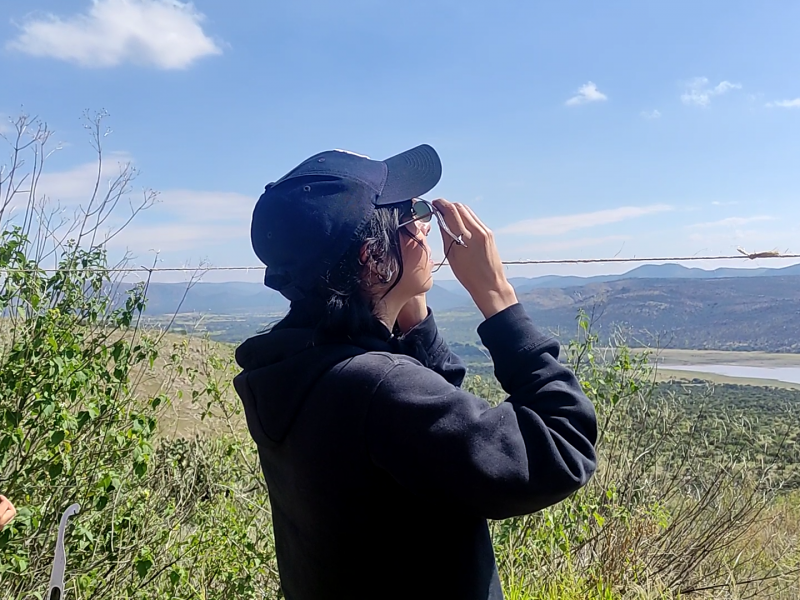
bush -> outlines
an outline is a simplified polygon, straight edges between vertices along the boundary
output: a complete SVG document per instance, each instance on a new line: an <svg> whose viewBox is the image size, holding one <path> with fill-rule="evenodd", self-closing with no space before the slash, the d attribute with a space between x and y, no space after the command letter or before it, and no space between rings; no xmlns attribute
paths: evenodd
<svg viewBox="0 0 800 600"><path fill-rule="evenodd" d="M38 598L47 591L60 515L73 502L81 504L80 514L71 519L67 537L67 592L78 598L144 598L217 597L260 598L275 594L277 587L268 515L256 455L242 432L239 405L230 400L230 358L216 356L210 346L204 348L204 362L185 363L191 345L177 342L171 349L163 333L139 328L148 282L130 287L113 276L125 263L109 266L100 229L129 191L135 172L125 164L103 194L94 193L76 221L55 225L47 202L37 197L36 187L50 134L45 126L22 116L17 122L10 167L0 173L0 196L4 201L0 247L2 338L0 353L0 490L12 497L19 509L18 517L0 533L0 598ZM214 439L158 438L159 424L172 400L163 391L182 387L198 414L229 426ZM103 114L89 118L88 126L102 166ZM12 219L5 209L25 205L25 213ZM139 383L157 378L161 385L146 392ZM146 208L154 196L146 194L144 203L132 212Z"/></svg>
<svg viewBox="0 0 800 600"><path fill-rule="evenodd" d="M797 530L787 536L778 524L786 516L775 509L779 484L772 475L781 451L781 441L769 448L759 447L747 424L732 413L719 414L713 419L703 419L703 406L685 404L675 393L664 393L656 384L648 353L633 354L617 337L609 347L599 349L586 315L579 315L579 338L567 345L567 357L597 409L600 426L598 449L600 468L590 484L565 501L540 513L493 524L494 537L505 588L514 592L513 597L537 599L562 598L670 598L685 597L756 598L793 598L798 580ZM739 440L739 446L731 450L724 442L730 435Z"/></svg>

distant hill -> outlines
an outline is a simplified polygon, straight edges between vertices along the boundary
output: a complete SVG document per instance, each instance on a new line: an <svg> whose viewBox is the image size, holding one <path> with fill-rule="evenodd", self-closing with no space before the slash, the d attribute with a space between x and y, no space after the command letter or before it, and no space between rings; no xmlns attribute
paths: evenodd
<svg viewBox="0 0 800 600"><path fill-rule="evenodd" d="M148 290L148 300L146 314L151 316L170 315L178 310L182 313L205 313L219 315L259 314L268 315L286 312L290 303L278 293L259 283L231 282L229 283L198 283L187 289L186 284L170 283L151 283ZM465 304L469 299L434 284L427 297L429 304L437 310L448 310Z"/></svg>
<svg viewBox="0 0 800 600"><path fill-rule="evenodd" d="M547 276L532 278L515 278L509 279L519 294L537 288L560 288L580 286L596 283L603 283L631 279L714 279L740 277L778 277L800 275L800 264L779 268L757 268L753 269L737 268L721 268L710 270L686 267L682 265L669 263L661 265L643 265L623 274L587 277L565 276Z"/></svg>
<svg viewBox="0 0 800 600"><path fill-rule="evenodd" d="M629 344L636 346L657 346L664 348L780 352L800 353L800 275L765 279L750 278L690 279L631 279L566 288L539 288L519 295L519 299L539 327L566 340L573 339L577 332L576 317L581 308L593 317L593 330L606 340L609 334L622 329ZM476 328L483 318L475 308L438 313L437 321L446 339L459 344L478 344Z"/></svg>
<svg viewBox="0 0 800 600"><path fill-rule="evenodd" d="M626 330L629 342L675 348L731 350L753 350L800 353L800 265L779 269L719 269L712 271L665 265L641 267L622 276L585 278L547 277L514 281L519 298L539 326L570 339L576 332L575 317L580 308L594 315L596 330L604 335L620 327ZM187 291L183 284L151 284L146 315L157 323L167 323L183 298L176 326L187 331L207 331L219 340L239 342L273 321L288 309L288 302L279 294L257 283L199 283ZM479 341L475 330L482 317L463 291L446 282L436 284L428 294L428 301L447 340L453 343L474 345Z"/></svg>
<svg viewBox="0 0 800 600"><path fill-rule="evenodd" d="M603 283L629 279L671 279L675 278L698 279L712 279L736 277L760 277L800 275L800 264L779 268L756 268L752 269L736 268L721 268L710 270L686 267L678 264L670 263L661 265L643 265L622 274L584 277L551 275L530 278L516 277L509 280L519 294L538 288L561 288L582 286L594 283ZM468 297L466 291L457 280L437 281L438 285L453 293Z"/></svg>
<svg viewBox="0 0 800 600"><path fill-rule="evenodd" d="M185 284L154 283L150 285L147 314L152 315L165 315L174 313L182 300L181 312L220 314L273 314L283 312L288 309L288 302L279 294L259 283L231 282L227 283L197 283L187 292ZM585 277L563 276L547 276L532 278L514 278L510 280L519 295L536 289L553 288L558 289L633 279L714 279L736 277L782 277L796 275L800 276L800 264L778 269L763 268L755 269L722 268L714 270L690 268L675 264L645 265L619 275ZM435 283L428 295L428 303L435 311L444 311L472 305L469 295L457 280L440 280Z"/></svg>
<svg viewBox="0 0 800 600"><path fill-rule="evenodd" d="M197 283L189 288L184 283L151 283L148 290L146 314L153 316L174 314L178 310L183 313L236 314L271 314L288 310L288 302L278 293L258 283L236 282L228 283Z"/></svg>
<svg viewBox="0 0 800 600"><path fill-rule="evenodd" d="M660 346L677 348L731 350L757 350L773 352L800 352L800 276L775 276L766 281L739 277L715 279L629 279L605 283L596 283L574 288L533 290L520 296L520 300L526 307L535 321L544 327L570 335L575 332L575 316L580 307L595 316L597 329L605 333L622 326L628 333L629 339L636 338L649 345L657 339Z"/></svg>

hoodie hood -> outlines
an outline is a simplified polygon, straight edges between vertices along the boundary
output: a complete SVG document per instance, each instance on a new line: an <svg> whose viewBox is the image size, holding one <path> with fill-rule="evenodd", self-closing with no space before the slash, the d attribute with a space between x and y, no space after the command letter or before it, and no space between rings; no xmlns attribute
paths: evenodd
<svg viewBox="0 0 800 600"><path fill-rule="evenodd" d="M234 386L243 403L248 426L252 437L257 444L266 446L278 444L284 440L309 393L323 375L340 362L371 350L381 350L390 351L390 343L378 339L360 340L349 345L340 343L321 342L315 338L314 330L285 328L276 330L250 338L237 348L235 356L242 372L233 379Z"/></svg>

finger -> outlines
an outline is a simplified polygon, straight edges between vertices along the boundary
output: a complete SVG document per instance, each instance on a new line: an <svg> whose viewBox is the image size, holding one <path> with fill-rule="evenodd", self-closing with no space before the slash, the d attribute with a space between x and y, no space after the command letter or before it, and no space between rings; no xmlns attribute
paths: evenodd
<svg viewBox="0 0 800 600"><path fill-rule="evenodd" d="M10 522L16 515L16 511L12 504L6 500L0 504L0 529Z"/></svg>
<svg viewBox="0 0 800 600"><path fill-rule="evenodd" d="M489 228L476 214L470 206L464 204L464 208L480 226L482 230L488 233L491 232Z"/></svg>
<svg viewBox="0 0 800 600"><path fill-rule="evenodd" d="M464 223L469 231L473 232L473 235L478 235L484 238L488 236L487 228L483 224L471 210L468 206L461 204L457 204L457 207Z"/></svg>
<svg viewBox="0 0 800 600"><path fill-rule="evenodd" d="M456 234L463 234L464 230L462 217L455 204L443 199L435 199L432 203L441 213L447 226Z"/></svg>
<svg viewBox="0 0 800 600"><path fill-rule="evenodd" d="M433 201L434 206L440 211L446 225L455 235L461 235L467 240L471 237L471 233L465 226L461 214L455 205L443 199L438 199ZM440 231L445 247L451 240L444 231Z"/></svg>

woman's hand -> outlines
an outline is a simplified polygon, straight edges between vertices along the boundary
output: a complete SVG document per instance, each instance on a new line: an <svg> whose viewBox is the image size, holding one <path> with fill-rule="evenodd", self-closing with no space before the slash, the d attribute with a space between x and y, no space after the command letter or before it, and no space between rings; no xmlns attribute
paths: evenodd
<svg viewBox="0 0 800 600"><path fill-rule="evenodd" d="M518 302L515 291L507 279L494 239L493 233L483 224L469 207L459 203L451 203L443 199L433 200L434 206L441 212L448 227L457 235L461 234L466 246L455 245L450 237L442 232L444 247L448 262L454 274L471 296L486 319Z"/></svg>
<svg viewBox="0 0 800 600"><path fill-rule="evenodd" d="M397 321L397 326L403 334L407 333L426 318L428 314L428 310L426 300L426 294L422 293L414 297L405 304L398 314Z"/></svg>
<svg viewBox="0 0 800 600"><path fill-rule="evenodd" d="M0 531L16 516L16 510L12 503L4 496L0 495Z"/></svg>

